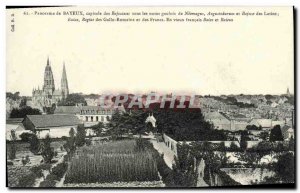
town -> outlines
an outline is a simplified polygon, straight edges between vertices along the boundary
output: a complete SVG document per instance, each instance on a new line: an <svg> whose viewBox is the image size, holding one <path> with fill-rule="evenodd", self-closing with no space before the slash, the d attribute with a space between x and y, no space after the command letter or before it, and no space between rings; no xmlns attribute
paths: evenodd
<svg viewBox="0 0 300 193"><path fill-rule="evenodd" d="M184 101L177 100L174 93L164 94L155 91L141 94L138 101L136 95L132 93L125 93L113 94L109 97L105 94L94 94L70 93L69 89L66 64L62 63L62 72L60 88L56 87L49 57L45 67L43 84L41 88L37 85L33 85L32 96L24 96L18 92L6 92L6 118L7 174L8 187L210 187L219 186L240 187L244 185L263 186L269 184L287 184L293 185L295 181L295 119L294 96L288 89L279 95L265 94L249 95L245 93L232 95L202 95L198 93L194 94L199 106L188 108L195 98L183 93ZM158 96L155 100L146 100L153 95ZM99 105L105 100L106 107ZM186 108L176 108L178 106Z"/></svg>

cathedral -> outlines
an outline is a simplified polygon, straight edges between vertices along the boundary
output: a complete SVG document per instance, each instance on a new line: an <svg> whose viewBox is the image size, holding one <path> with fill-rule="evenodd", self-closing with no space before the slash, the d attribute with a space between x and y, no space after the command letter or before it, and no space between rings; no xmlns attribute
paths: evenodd
<svg viewBox="0 0 300 193"><path fill-rule="evenodd" d="M65 64L63 64L63 69L61 81L61 89L55 89L55 85L52 71L50 63L49 58L47 60L47 64L45 68L44 77L44 84L42 89L33 89L32 94L32 102L35 106L44 107L50 107L53 105L51 104L56 104L60 101L66 98L69 94L68 84L65 66Z"/></svg>

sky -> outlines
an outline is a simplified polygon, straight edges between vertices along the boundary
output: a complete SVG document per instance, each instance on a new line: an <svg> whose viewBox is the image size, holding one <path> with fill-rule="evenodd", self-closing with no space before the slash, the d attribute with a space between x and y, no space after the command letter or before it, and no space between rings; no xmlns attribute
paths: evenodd
<svg viewBox="0 0 300 193"><path fill-rule="evenodd" d="M47 57L49 57L54 77L56 88L60 88L60 82L64 63L65 63L70 92L94 93L98 94L114 92L143 93L153 91L169 93L187 93L220 95L221 94L284 94L289 87L290 92L294 93L293 32L292 7L257 8L252 9L234 7L227 11L269 11L278 12L279 16L238 17L232 22L224 23L127 23L117 23L105 22L85 23L67 22L69 16L23 16L24 9L12 10L7 11L6 92L19 92L23 95L30 96L33 88L42 88ZM177 7L165 8L134 8L138 10L175 11L181 10L212 11L225 11L222 7L183 8ZM15 32L10 31L10 17L13 12L15 16ZM86 7L74 7L72 8L54 8L58 10L92 10ZM130 8L99 8L93 10L107 10L130 11ZM51 10L43 8L38 11Z"/></svg>

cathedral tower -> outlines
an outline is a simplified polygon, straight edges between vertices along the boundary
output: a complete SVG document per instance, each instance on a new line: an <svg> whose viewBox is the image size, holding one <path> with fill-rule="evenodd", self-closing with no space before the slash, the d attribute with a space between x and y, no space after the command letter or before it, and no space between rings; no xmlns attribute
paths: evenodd
<svg viewBox="0 0 300 193"><path fill-rule="evenodd" d="M61 88L63 97L66 98L69 94L68 84L67 77L66 73L65 64L63 64L63 69L61 81Z"/></svg>
<svg viewBox="0 0 300 193"><path fill-rule="evenodd" d="M52 70L50 65L49 58L47 59L47 63L44 74L44 83L43 90L47 93L45 94L49 94L52 95L55 89L54 80Z"/></svg>

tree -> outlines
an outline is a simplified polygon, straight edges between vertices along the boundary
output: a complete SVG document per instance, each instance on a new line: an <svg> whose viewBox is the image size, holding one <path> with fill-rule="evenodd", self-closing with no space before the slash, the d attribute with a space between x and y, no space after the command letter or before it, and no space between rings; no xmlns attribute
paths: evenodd
<svg viewBox="0 0 300 193"><path fill-rule="evenodd" d="M104 124L101 122L100 122L96 125L92 126L93 131L95 132L97 136L101 136L100 135L102 131L104 127L105 128Z"/></svg>
<svg viewBox="0 0 300 193"><path fill-rule="evenodd" d="M22 97L19 107L22 108L27 106L27 101L26 97Z"/></svg>
<svg viewBox="0 0 300 193"><path fill-rule="evenodd" d="M17 139L16 135L14 130L11 130L11 142L9 150L8 154L9 152L9 159L13 160L14 158L15 160L16 156L17 147L15 143Z"/></svg>
<svg viewBox="0 0 300 193"><path fill-rule="evenodd" d="M247 125L246 128L248 130L262 130L260 128L255 125Z"/></svg>
<svg viewBox="0 0 300 193"><path fill-rule="evenodd" d="M28 115L40 115L41 113L39 109L32 108L28 106L26 106L24 107L19 109L15 108L13 108L10 114L10 118L25 118L27 114Z"/></svg>
<svg viewBox="0 0 300 193"><path fill-rule="evenodd" d="M239 149L238 145L236 145L236 144L233 140L230 144L229 150L234 152L239 151L240 151L240 147Z"/></svg>
<svg viewBox="0 0 300 193"><path fill-rule="evenodd" d="M50 134L47 134L43 142L42 150L41 154L43 158L45 163L51 163L51 161L53 158L55 154L54 150L55 149L51 148L51 139L49 135Z"/></svg>
<svg viewBox="0 0 300 193"><path fill-rule="evenodd" d="M196 183L196 174L194 168L194 160L190 150L190 148L187 144L183 143L184 144L177 145L177 157L174 158L174 163L172 167L173 168L172 172L173 174L172 175L175 186L182 187L194 187Z"/></svg>
<svg viewBox="0 0 300 193"><path fill-rule="evenodd" d="M275 165L274 168L276 173L279 177L284 183L294 183L295 179L294 174L295 176L295 166L294 168L295 161L294 154L289 152L290 153L286 153L279 156L278 161Z"/></svg>
<svg viewBox="0 0 300 193"><path fill-rule="evenodd" d="M85 140L86 134L85 129L83 124L79 124L81 125L78 125L76 137L75 138L75 142L76 146L80 146L79 147L84 145L85 144Z"/></svg>
<svg viewBox="0 0 300 193"><path fill-rule="evenodd" d="M295 148L295 144L294 139L292 136L291 139L289 141L288 147L289 151L294 151Z"/></svg>
<svg viewBox="0 0 300 193"><path fill-rule="evenodd" d="M40 144L39 140L35 134L31 135L28 139L29 139L30 148L29 148L32 153L34 154L38 154L38 153L40 149Z"/></svg>
<svg viewBox="0 0 300 193"><path fill-rule="evenodd" d="M266 141L269 137L269 133L267 132L261 132L260 135L259 135L262 140Z"/></svg>
<svg viewBox="0 0 300 193"><path fill-rule="evenodd" d="M74 153L76 148L75 143L75 133L74 128L71 128L69 132L69 138L66 139L66 143L64 145L65 150L66 148L67 153L73 154Z"/></svg>
<svg viewBox="0 0 300 193"><path fill-rule="evenodd" d="M246 151L247 147L247 141L250 140L248 136L248 132L246 131L242 131L241 133L240 148L245 151Z"/></svg>
<svg viewBox="0 0 300 193"><path fill-rule="evenodd" d="M84 106L87 105L87 104L82 94L76 93L71 93L73 94L69 94L66 99L59 101L57 105L60 106L75 106L77 104L83 104Z"/></svg>
<svg viewBox="0 0 300 193"><path fill-rule="evenodd" d="M29 142L31 138L32 137L36 134L32 133L25 132L21 134L20 137L23 142Z"/></svg>
<svg viewBox="0 0 300 193"><path fill-rule="evenodd" d="M11 99L15 101L16 101L20 99L20 92L15 92L14 94L10 92L6 92L6 97Z"/></svg>
<svg viewBox="0 0 300 193"><path fill-rule="evenodd" d="M270 134L270 138L269 140L273 142L276 141L283 141L283 137L280 125L275 125L273 129L272 129Z"/></svg>

